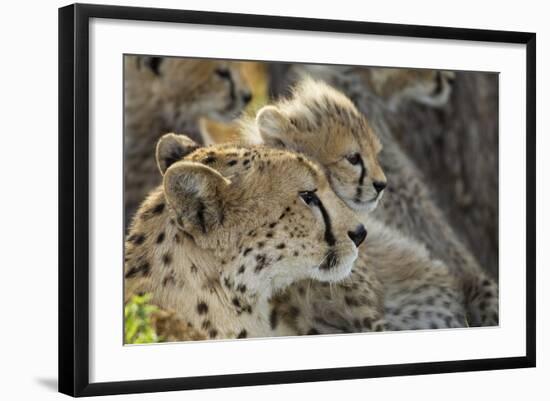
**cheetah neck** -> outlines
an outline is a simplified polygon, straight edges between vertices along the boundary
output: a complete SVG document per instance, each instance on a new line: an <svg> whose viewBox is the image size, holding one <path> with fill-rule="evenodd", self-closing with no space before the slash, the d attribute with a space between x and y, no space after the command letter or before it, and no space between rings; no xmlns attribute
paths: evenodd
<svg viewBox="0 0 550 401"><path fill-rule="evenodd" d="M143 209L138 215L127 244L127 251L131 256L126 263L127 287L136 287L131 283L140 282L142 291L153 293L153 302L162 308L174 310L179 317L209 338L236 338L270 336L269 307L267 295L262 296L247 288L245 284L236 281L230 273L232 266L225 266L224 260L217 260L213 252L203 250L196 245L193 240L178 229L166 211L157 216L144 219ZM151 267L147 271L128 277L128 272L142 260L147 260ZM135 232L148 233L142 244L137 246L130 241Z"/></svg>

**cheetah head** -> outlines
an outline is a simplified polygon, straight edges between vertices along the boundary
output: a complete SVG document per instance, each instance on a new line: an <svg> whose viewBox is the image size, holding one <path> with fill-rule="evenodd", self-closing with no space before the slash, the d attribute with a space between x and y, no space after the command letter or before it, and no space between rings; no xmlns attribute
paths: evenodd
<svg viewBox="0 0 550 401"><path fill-rule="evenodd" d="M411 101L421 103L431 107L442 107L448 102L453 90L455 75L453 71L436 70L381 67L335 66L308 64L292 66L293 73L298 77L313 77L330 83L345 90L352 96L358 96L362 97L368 93L375 95L376 99L381 101L389 110L397 111L402 104Z"/></svg>
<svg viewBox="0 0 550 401"><path fill-rule="evenodd" d="M291 98L274 105L265 106L257 115L255 124L264 142L269 145L286 148L304 153L320 163L324 168L335 191L352 209L367 212L374 209L383 195L387 180L378 160L378 155L381 150L381 144L366 119L346 96L322 82L308 79L301 82L295 89Z"/></svg>
<svg viewBox="0 0 550 401"><path fill-rule="evenodd" d="M370 74L369 79L373 91L382 98L386 100L391 109L397 109L401 101L406 100L412 100L433 107L440 107L447 103L451 94L453 84L455 77L455 73L451 71L446 71L423 69L374 68L369 68L368 73Z"/></svg>
<svg viewBox="0 0 550 401"><path fill-rule="evenodd" d="M218 60L198 59L190 59L171 57L139 57L136 61L141 71L149 75L155 96L158 96L165 108L164 113L177 121L179 117L186 118L190 115L205 116L218 121L227 122L237 117L252 98L251 92L242 75L239 63Z"/></svg>
<svg viewBox="0 0 550 401"><path fill-rule="evenodd" d="M167 134L160 139L157 148L157 161L163 176L163 188L169 211L177 228L185 239L203 255L211 255L215 259L208 262L219 270L224 278L225 285L240 290L252 290L268 296L298 280L311 278L327 282L335 282L347 277L358 254L357 248L366 236L366 230L333 191L322 169L302 155L285 150L269 148L262 146L216 145L200 149L186 136Z"/></svg>

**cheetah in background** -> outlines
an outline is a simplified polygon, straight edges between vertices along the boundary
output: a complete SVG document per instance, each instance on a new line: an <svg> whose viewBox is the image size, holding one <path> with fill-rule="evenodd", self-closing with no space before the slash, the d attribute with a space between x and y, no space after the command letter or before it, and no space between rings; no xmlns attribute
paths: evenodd
<svg viewBox="0 0 550 401"><path fill-rule="evenodd" d="M167 132L186 132L199 142L198 121L200 117L208 117L217 121L230 121L239 116L251 99L251 92L241 73L241 65L236 62L202 59L190 59L170 57L125 56L124 61L124 140L125 162L124 166L125 194L125 213L127 223L147 193L160 183L152 150L161 136Z"/></svg>
<svg viewBox="0 0 550 401"><path fill-rule="evenodd" d="M397 111L400 105L409 100L432 107L439 108L447 103L452 92L452 87L456 76L453 71L422 69L374 67L339 66L313 65L294 65L288 75L290 80L299 80L305 76L321 80L338 87L355 103L360 97L369 96L371 101L383 103L385 107L393 111Z"/></svg>

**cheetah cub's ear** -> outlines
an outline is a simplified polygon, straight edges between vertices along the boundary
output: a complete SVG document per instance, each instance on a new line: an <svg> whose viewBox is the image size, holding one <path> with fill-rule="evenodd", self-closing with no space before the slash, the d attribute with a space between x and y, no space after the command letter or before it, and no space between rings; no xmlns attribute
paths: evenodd
<svg viewBox="0 0 550 401"><path fill-rule="evenodd" d="M185 135L178 135L170 133L161 137L157 143L156 152L156 159L158 167L163 176L168 167L174 163L180 160L185 156L201 146Z"/></svg>
<svg viewBox="0 0 550 401"><path fill-rule="evenodd" d="M217 171L201 163L181 161L173 164L166 170L163 180L164 191L167 201L177 215L176 222L180 228L190 233L199 233L206 234L215 229L223 220L224 197L231 183Z"/></svg>
<svg viewBox="0 0 550 401"><path fill-rule="evenodd" d="M293 139L294 133L294 128L290 120L275 106L269 105L261 108L256 117L256 124L260 134L265 144L269 146L288 148L294 150L294 143Z"/></svg>

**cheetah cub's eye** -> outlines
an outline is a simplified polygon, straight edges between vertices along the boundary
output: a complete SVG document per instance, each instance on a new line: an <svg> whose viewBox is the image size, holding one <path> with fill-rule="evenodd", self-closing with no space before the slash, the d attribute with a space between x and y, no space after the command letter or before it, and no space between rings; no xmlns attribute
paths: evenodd
<svg viewBox="0 0 550 401"><path fill-rule="evenodd" d="M361 161L361 157L359 153L355 153L353 154L347 155L345 158L350 164L355 165L359 164Z"/></svg>
<svg viewBox="0 0 550 401"><path fill-rule="evenodd" d="M319 200L316 194L315 193L316 189L312 191L303 191L299 192L299 195L306 204L306 205L310 206L314 206L318 204Z"/></svg>
<svg viewBox="0 0 550 401"><path fill-rule="evenodd" d="M225 68L217 68L215 71L216 75L217 75L221 78L225 79L229 79L230 78L230 74L229 69Z"/></svg>

